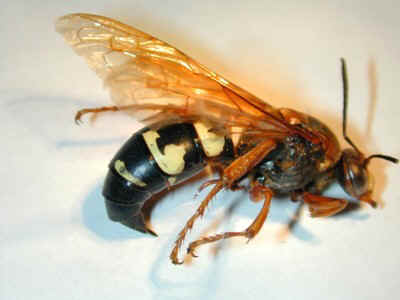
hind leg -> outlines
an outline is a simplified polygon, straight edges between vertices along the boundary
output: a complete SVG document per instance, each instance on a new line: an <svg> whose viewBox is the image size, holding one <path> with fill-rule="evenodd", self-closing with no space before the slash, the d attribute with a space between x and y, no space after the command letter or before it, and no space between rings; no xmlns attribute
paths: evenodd
<svg viewBox="0 0 400 300"><path fill-rule="evenodd" d="M178 253L187 233L193 226L196 219L204 215L205 210L212 198L223 188L223 184L221 180L220 182L217 183L204 200L203 200L193 216L188 220L184 227L178 235L178 239L175 241L175 245L170 255L170 258L173 264L182 264L183 262L178 259Z"/></svg>
<svg viewBox="0 0 400 300"><path fill-rule="evenodd" d="M214 184L216 185L214 187L203 201L195 213L187 222L179 234L174 247L170 255L172 263L177 264L181 264L184 262L178 260L178 253L188 231L193 227L195 220L202 216L208 204L217 193L224 188L235 188L237 181L251 170L271 151L275 149L276 143L272 140L265 140L250 151L232 162L229 166L224 169L222 178L218 180L211 180L205 185ZM241 233L241 235L247 235L250 240L260 229L267 215L269 206L270 199L272 195L271 191L268 188L268 192L262 188L266 189L266 188L255 184L252 188L252 196L255 200L260 198L259 193L262 192L269 195L265 201L268 205L264 204L264 207L262 211L253 223L247 230L246 233Z"/></svg>
<svg viewBox="0 0 400 300"><path fill-rule="evenodd" d="M186 253L193 255L192 256L196 257L195 252L194 254L195 249L201 245L218 241L224 239L228 239L234 237L239 237L241 236L247 238L249 241L256 236L261 229L267 217L269 210L271 200L272 196L272 191L265 187L257 184L252 187L250 192L252 199L256 201L260 200L261 197L264 197L264 202L263 206L261 210L255 219L250 226L243 231L237 232L227 232L211 236L203 237L195 241L190 243Z"/></svg>

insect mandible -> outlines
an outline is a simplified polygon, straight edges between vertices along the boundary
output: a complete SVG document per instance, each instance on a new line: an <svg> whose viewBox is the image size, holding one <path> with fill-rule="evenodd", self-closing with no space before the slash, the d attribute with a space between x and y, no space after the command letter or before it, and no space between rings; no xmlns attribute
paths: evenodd
<svg viewBox="0 0 400 300"><path fill-rule="evenodd" d="M172 46L136 29L109 18L88 14L72 14L61 17L56 24L56 29L79 55L83 56L109 89L114 106L83 109L77 112L74 120L79 123L83 114L113 111L125 111L148 125L133 135L122 147L109 164L109 170L104 183L103 194L109 218L141 232L156 234L145 225L142 212L143 204L156 194L193 176L209 165L219 173L219 178L205 182L200 188L214 186L179 233L170 257L173 264L181 264L178 253L187 233L193 226L196 219L203 215L211 199L223 189L235 190L243 188L243 179L248 179L248 191L252 202L264 201L261 210L252 223L243 231L218 234L201 238L189 244L188 253L194 255L194 250L200 245L239 236L251 239L258 233L267 217L271 200L274 194L288 193L293 200L307 203L312 217L332 216L346 207L348 200L322 196L322 192L332 181L337 180L347 194L374 207L376 203L371 197L373 189L371 177L367 168L371 159L379 158L398 163L396 158L380 154L365 156L346 134L347 89L347 77L345 61L341 60L344 96L343 121L343 136L351 147L341 150L337 139L330 129L315 117L287 108L275 108L203 66ZM237 141L233 143L233 135L239 135Z"/></svg>

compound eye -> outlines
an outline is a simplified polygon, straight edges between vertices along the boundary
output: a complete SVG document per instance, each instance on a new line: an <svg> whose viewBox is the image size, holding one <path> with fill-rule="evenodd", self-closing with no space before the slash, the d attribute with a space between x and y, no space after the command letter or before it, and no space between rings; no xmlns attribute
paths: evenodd
<svg viewBox="0 0 400 300"><path fill-rule="evenodd" d="M369 174L364 164L364 158L358 153L352 149L347 149L342 152L342 157L337 169L337 177L341 185L346 192L353 197L358 198L366 193L370 190Z"/></svg>
<svg viewBox="0 0 400 300"><path fill-rule="evenodd" d="M364 194L369 191L370 183L368 170L364 167L363 163L353 162L348 165L347 172L346 180L350 181L348 185L351 185L351 195L358 198Z"/></svg>

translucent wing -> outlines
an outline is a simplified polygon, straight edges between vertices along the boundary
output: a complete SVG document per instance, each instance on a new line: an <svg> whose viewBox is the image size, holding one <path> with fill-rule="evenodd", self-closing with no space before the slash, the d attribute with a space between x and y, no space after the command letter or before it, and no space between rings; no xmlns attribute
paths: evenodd
<svg viewBox="0 0 400 300"><path fill-rule="evenodd" d="M77 53L85 58L89 65L103 80L106 87L110 89L112 101L121 108L132 108L127 111L143 120L143 109L159 115L179 114L191 117L204 117L227 124L231 123L236 126L243 126L272 131L288 132L290 127L277 116L277 112L268 104L201 65L180 51L164 42L138 30L106 17L87 14L71 14L60 18L56 24L56 30L63 35L65 39Z"/></svg>

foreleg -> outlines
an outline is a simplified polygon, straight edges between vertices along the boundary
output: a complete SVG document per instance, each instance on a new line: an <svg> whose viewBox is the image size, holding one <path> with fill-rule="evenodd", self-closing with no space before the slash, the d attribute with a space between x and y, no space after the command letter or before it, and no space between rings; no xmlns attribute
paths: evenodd
<svg viewBox="0 0 400 300"><path fill-rule="evenodd" d="M333 215L343 210L347 206L348 202L347 200L343 199L329 197L318 195L312 194L305 191L301 196L304 202L304 203L308 204L310 213L312 217L325 217Z"/></svg>

